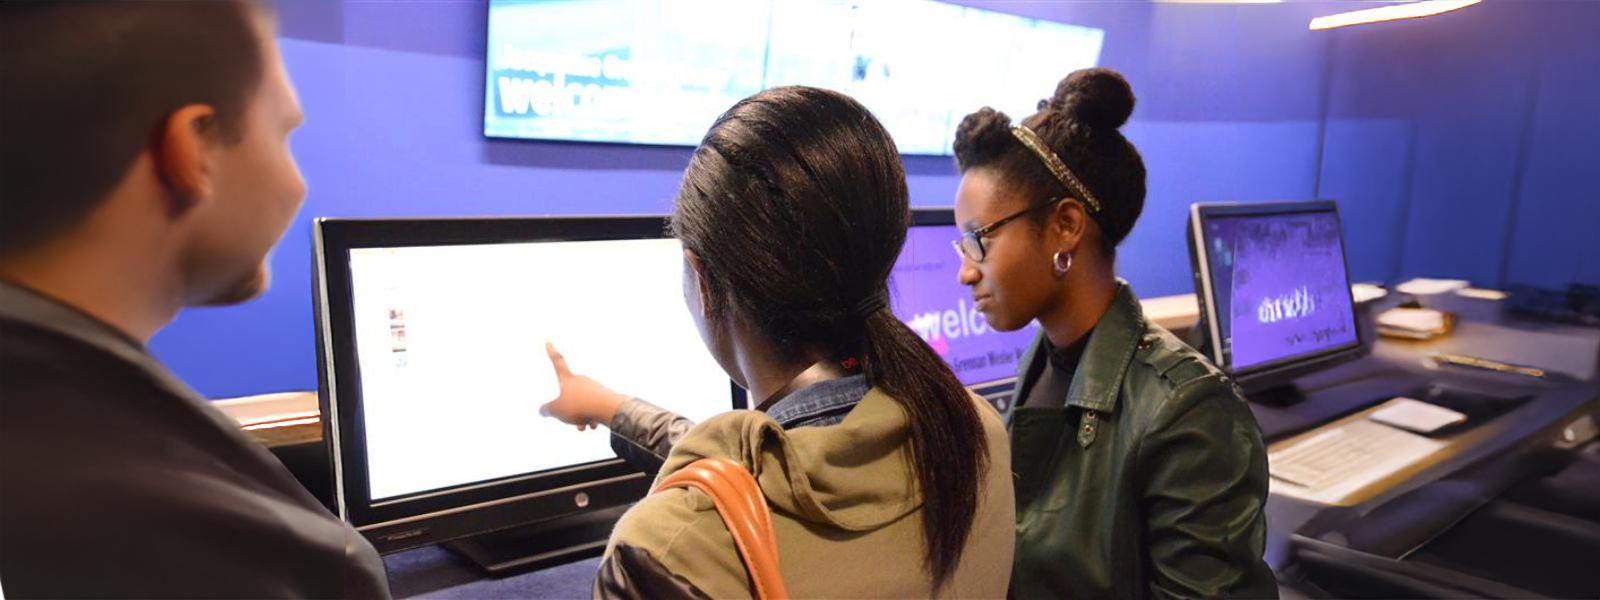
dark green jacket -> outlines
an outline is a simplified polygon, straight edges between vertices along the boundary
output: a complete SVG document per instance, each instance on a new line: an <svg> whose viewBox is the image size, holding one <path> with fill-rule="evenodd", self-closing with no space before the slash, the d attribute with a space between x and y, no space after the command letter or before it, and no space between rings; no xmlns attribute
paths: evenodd
<svg viewBox="0 0 1600 600"><path fill-rule="evenodd" d="M1235 385L1204 358L1161 327L1145 322L1140 304L1126 284L1120 281L1116 299L1094 328L1062 407L1017 407L1008 416L1016 486L1017 547L1010 591L1018 598L1277 597L1276 583L1262 557L1265 543L1264 505L1268 488L1267 459L1256 422ZM1048 359L1042 334L1022 360L1014 405L1021 405Z"/></svg>

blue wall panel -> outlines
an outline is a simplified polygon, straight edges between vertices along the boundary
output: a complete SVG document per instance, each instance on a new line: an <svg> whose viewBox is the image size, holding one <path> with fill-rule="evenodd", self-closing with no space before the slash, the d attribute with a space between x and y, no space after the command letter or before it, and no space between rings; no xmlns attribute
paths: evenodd
<svg viewBox="0 0 1600 600"><path fill-rule="evenodd" d="M1518 212L1509 246L1505 277L1507 282L1559 288L1574 282L1600 286L1600 186L1596 186L1600 168L1600 47L1592 45L1558 52L1539 69L1539 93L1529 134L1526 166L1518 195Z"/></svg>
<svg viewBox="0 0 1600 600"><path fill-rule="evenodd" d="M1596 69L1600 67L1600 48L1593 25L1600 22L1600 3L1558 0L1538 3L1486 3L1427 19L1376 24L1327 32L1332 45L1328 122L1352 119L1398 119L1412 123L1412 148L1405 177L1407 206L1395 274L1401 279L1417 276L1458 277L1491 287L1520 281L1555 287L1583 278L1597 249L1583 232L1595 229L1597 196L1584 188L1582 175L1597 163ZM1383 137L1354 141L1354 147L1386 153ZM1331 153L1323 168L1341 168Z"/></svg>
<svg viewBox="0 0 1600 600"><path fill-rule="evenodd" d="M1409 213L1408 173L1410 168L1412 124L1404 119L1328 119L1325 130L1318 197L1338 201L1347 251L1347 261L1353 281L1394 283L1397 257L1401 251L1406 217Z"/></svg>
<svg viewBox="0 0 1600 600"><path fill-rule="evenodd" d="M1250 202L1305 199L1312 196L1316 169L1317 123L1309 121L1262 122L1140 122L1129 125L1127 135L1142 152L1148 170L1146 203L1141 218L1119 250L1117 270L1142 297L1192 292L1184 227L1190 203L1206 201L1231 201Z"/></svg>

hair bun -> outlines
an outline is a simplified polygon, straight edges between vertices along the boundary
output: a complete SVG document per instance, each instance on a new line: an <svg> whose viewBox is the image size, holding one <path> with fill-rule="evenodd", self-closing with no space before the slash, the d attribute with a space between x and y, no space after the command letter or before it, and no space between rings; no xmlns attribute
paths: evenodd
<svg viewBox="0 0 1600 600"><path fill-rule="evenodd" d="M982 149L1005 145L997 140L1010 139L1011 119L1004 113L987 106L966 116L957 127L953 147L959 169L963 169L983 159L977 155L984 153Z"/></svg>
<svg viewBox="0 0 1600 600"><path fill-rule="evenodd" d="M1070 119L1082 122L1094 128L1116 129L1125 124L1134 109L1135 100L1131 87L1124 77L1114 70L1102 68L1089 68L1072 72L1058 84L1054 95L1049 102L1050 107L1067 115Z"/></svg>

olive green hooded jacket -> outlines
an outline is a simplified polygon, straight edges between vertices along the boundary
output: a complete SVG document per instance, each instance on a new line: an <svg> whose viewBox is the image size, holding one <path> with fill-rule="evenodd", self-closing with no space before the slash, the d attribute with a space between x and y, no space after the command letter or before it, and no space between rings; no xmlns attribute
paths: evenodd
<svg viewBox="0 0 1600 600"><path fill-rule="evenodd" d="M1014 549L1013 506L1008 446L1000 416L980 398L974 397L986 439L960 441L985 445L987 468L977 483L978 504L962 556L950 578L936 589L924 566L923 509L912 460L909 418L898 402L874 387L838 425L784 430L768 415L754 411L733 411L697 424L673 444L660 472L662 478L701 458L718 457L734 460L752 471L772 510L781 570L789 591L795 598L1003 598ZM670 489L651 495L628 511L615 527L593 591L596 598L634 597L651 598L684 597L738 598L751 596L750 580L729 533L707 495L695 490ZM665 432L664 419L656 417L646 431ZM667 435L637 436L642 439L666 440Z"/></svg>

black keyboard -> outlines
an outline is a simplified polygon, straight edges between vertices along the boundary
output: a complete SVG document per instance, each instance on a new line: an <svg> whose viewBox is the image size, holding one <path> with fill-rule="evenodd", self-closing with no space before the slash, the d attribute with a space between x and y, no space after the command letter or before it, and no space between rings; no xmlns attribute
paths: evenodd
<svg viewBox="0 0 1600 600"><path fill-rule="evenodd" d="M1590 326L1600 326L1600 286L1575 284L1564 290L1541 289L1529 286L1512 286L1508 287L1507 310L1519 315L1544 320Z"/></svg>

